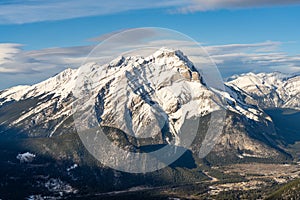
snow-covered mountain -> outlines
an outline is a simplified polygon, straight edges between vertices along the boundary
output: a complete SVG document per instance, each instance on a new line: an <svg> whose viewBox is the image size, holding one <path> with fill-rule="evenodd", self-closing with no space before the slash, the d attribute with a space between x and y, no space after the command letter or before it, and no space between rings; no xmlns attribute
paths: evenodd
<svg viewBox="0 0 300 200"><path fill-rule="evenodd" d="M72 116L76 107L83 100L87 103L79 107L83 111L89 110L90 115L80 115L78 118L83 127L99 123L103 126L115 128L138 138L152 137L167 126L169 134L161 134L157 142L165 143L174 138L178 145L181 139L180 131L186 120L197 118L204 118L209 116L213 113L225 109L228 113L225 124L224 132L216 147L219 153L224 154L224 148L230 153L240 157L244 155L256 157L265 157L276 156L280 154L276 149L274 130L270 117L263 112L256 104L256 89L264 99L260 101L267 101L266 93L271 95L273 89L280 98L274 105L278 105L281 100L285 102L279 105L300 105L296 103L300 95L296 91L300 81L296 83L292 80L299 80L299 77L289 78L270 75L258 75L250 74L238 77L226 84L224 91L207 86L201 72L197 71L192 62L179 50L160 49L146 58L139 56L119 57L103 66L96 63L89 63L77 69L68 69L49 79L31 86L18 86L0 92L0 130L2 134L20 134L28 136L39 136L50 137L75 132L74 122ZM81 77L89 77L91 84L82 84ZM200 148L201 144L196 144L193 148ZM79 93L83 91L88 91L83 95ZM143 135L148 132L151 135ZM266 106L272 103L265 103ZM279 86L284 83L284 87Z"/></svg>
<svg viewBox="0 0 300 200"><path fill-rule="evenodd" d="M76 70L72 69L68 69L49 79L37 84L30 86L18 86L0 92L0 105L2 105L2 109L15 102L22 102L24 107L21 112L11 116L2 123L9 127L18 127L21 125L28 124L20 131L26 131L39 126L45 127L48 136L52 136L59 127L72 113L71 107L74 102L73 93L80 76L88 76L95 84L90 92L94 94L91 98L94 104L99 106L105 98L105 103L102 110L96 113L103 124L119 128L127 132L131 131L126 127L118 127L118 125L127 111L131 112L134 124L133 128L137 134L141 134L142 130L140 126L141 122L139 119L151 119L156 111L152 108L161 109L158 112L167 114L169 118L169 122L175 121L174 128L178 130L183 122L182 116L187 116L189 118L193 116L203 116L214 111L221 109L225 106L230 110L242 114L251 119L257 120L264 114L261 110L251 105L247 105L238 95L233 88L227 88L227 91L212 90L206 87L201 75L182 52L162 49L145 58L139 57L120 57L105 65L101 66L95 63L90 63ZM30 104L29 101L36 101L34 105L26 107L26 103ZM123 116L117 117L119 113L123 113ZM225 105L223 102L224 98L226 101Z"/></svg>
<svg viewBox="0 0 300 200"><path fill-rule="evenodd" d="M283 74L278 72L272 73L258 73L260 74L248 73L233 77L231 79L227 84L241 90L245 93L249 95L258 102L259 106L263 108L290 108L300 110L300 76L294 75Z"/></svg>

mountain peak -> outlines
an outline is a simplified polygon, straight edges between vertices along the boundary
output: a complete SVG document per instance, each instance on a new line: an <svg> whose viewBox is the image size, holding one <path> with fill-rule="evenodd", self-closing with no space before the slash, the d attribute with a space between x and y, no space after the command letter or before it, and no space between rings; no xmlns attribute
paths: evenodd
<svg viewBox="0 0 300 200"><path fill-rule="evenodd" d="M158 50L154 53L153 52L153 57L157 58L170 57L176 57L181 60L186 62L191 63L191 62L188 58L182 51L177 49L177 50L166 48L164 47Z"/></svg>
<svg viewBox="0 0 300 200"><path fill-rule="evenodd" d="M172 56L174 56L176 51L176 50L163 47L153 53L153 56L156 57Z"/></svg>

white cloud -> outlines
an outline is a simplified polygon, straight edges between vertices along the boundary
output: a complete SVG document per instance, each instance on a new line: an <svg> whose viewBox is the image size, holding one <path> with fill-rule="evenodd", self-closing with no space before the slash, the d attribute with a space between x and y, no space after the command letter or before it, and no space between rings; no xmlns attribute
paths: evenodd
<svg viewBox="0 0 300 200"><path fill-rule="evenodd" d="M263 52L269 52L278 50L280 45L282 44L281 42L271 41L266 41L266 42L247 44L228 44L224 45L208 46L206 48L210 53L215 55L228 53L239 52L243 51L244 52L248 51Z"/></svg>
<svg viewBox="0 0 300 200"><path fill-rule="evenodd" d="M58 48L44 49L32 51L26 51L21 49L22 45L20 44L0 44L0 90L9 87L16 85L23 84L32 84L46 79L52 76L68 67L76 68L81 64L83 60L93 47L91 46L87 46L64 48Z"/></svg>
<svg viewBox="0 0 300 200"><path fill-rule="evenodd" d="M85 61L86 56L90 53L94 46L83 46L63 48L53 48L30 51L22 50L22 44L0 44L0 90L14 85L23 84L32 84L43 80L63 70L68 67L77 68ZM249 72L264 72L279 71L287 73L291 73L300 72L300 55L291 55L280 51L281 47L285 43L270 41L248 44L233 44L209 46L204 46L204 48L210 55L218 67L224 77L230 76L234 74ZM157 47L158 45L171 43L180 48L185 48L188 44L181 41L156 41L144 44L148 47L152 45ZM210 61L205 57L196 59L205 67ZM103 51L93 55L95 56L90 59L98 59L98 56L107 56L112 52L106 51L107 55L103 55ZM138 49L143 47L142 43L129 43ZM194 50L190 49L191 53Z"/></svg>
<svg viewBox="0 0 300 200"><path fill-rule="evenodd" d="M12 61L13 58L15 54L19 53L20 51L20 47L23 45L11 43L5 43L1 44L0 42L0 65L4 63L6 63ZM0 71L1 73L1 69L0 67Z"/></svg>
<svg viewBox="0 0 300 200"><path fill-rule="evenodd" d="M152 8L168 8L176 6L180 6L184 4L184 1L176 0L155 0L151 1L141 0L138 1L134 0L110 1L102 0L60 0L62 1L54 0L46 0L42 1L34 0L25 0L23 1L18 1L14 3L0 4L0 23L27 23L40 21L57 20L100 15L104 15L121 12L132 10L136 10Z"/></svg>
<svg viewBox="0 0 300 200"><path fill-rule="evenodd" d="M207 11L209 10L228 9L234 9L253 8L266 7L287 5L300 4L300 0L191 0L189 5L186 6L178 10L184 12Z"/></svg>
<svg viewBox="0 0 300 200"><path fill-rule="evenodd" d="M60 70L69 66L78 67L89 52L92 50L93 46L84 46L64 48L53 48L45 49L30 51L25 51L21 49L22 45L20 44L10 44L2 43L0 46L0 73L37 73L43 72L45 70L51 70L55 71Z"/></svg>
<svg viewBox="0 0 300 200"><path fill-rule="evenodd" d="M211 46L206 48L210 54L212 58L217 64L219 69L223 75L225 77L237 74L249 72L266 72L279 71L285 73L293 73L300 72L300 55L290 55L284 52L280 51L281 42L266 42L262 43L235 45Z"/></svg>
<svg viewBox="0 0 300 200"><path fill-rule="evenodd" d="M164 8L169 11L190 12L223 9L235 9L257 7L274 6L296 4L300 4L299 0L154 0L150 1L144 0L123 0L117 1L95 0L49 0L29 0L17 1L3 0L0 4L0 23L4 24L15 23L28 23L41 21L58 20L100 15L105 15L133 10L149 9L156 8Z"/></svg>

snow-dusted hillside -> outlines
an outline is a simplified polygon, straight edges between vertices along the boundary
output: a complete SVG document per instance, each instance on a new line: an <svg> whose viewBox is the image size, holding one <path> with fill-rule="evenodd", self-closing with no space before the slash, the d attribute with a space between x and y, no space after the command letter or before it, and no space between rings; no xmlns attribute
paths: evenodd
<svg viewBox="0 0 300 200"><path fill-rule="evenodd" d="M77 70L67 69L66 70L53 77L50 78L40 83L30 86L17 86L0 92L0 108L6 112L2 117L0 125L4 127L4 131L12 128L20 132L24 132L30 135L36 135L51 136L64 121L66 119L71 116L72 112L71 105L72 107L72 93L75 83Z"/></svg>

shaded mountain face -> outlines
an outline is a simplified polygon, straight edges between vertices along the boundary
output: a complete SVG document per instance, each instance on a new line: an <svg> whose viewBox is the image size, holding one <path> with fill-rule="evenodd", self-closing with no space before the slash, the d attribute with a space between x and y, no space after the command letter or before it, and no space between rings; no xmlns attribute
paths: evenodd
<svg viewBox="0 0 300 200"><path fill-rule="evenodd" d="M299 94L295 89L297 85L294 81L300 79L296 77L290 78L282 77L278 80L276 75L260 75L253 81L252 74L245 77L237 77L226 85L224 91L206 86L205 79L183 52L175 50L162 49L147 57L119 57L107 64L101 66L96 63L89 63L76 70L68 69L49 79L32 86L18 86L0 92L0 128L1 134L10 137L14 136L35 137L53 137L76 132L73 119L74 109L80 105L82 100L86 101L86 106L79 106L79 113L89 111L87 115L77 115L77 119L81 128L91 128L99 124L104 127L113 128L112 139L126 146L141 147L147 145L154 145L172 143L180 146L191 133L197 135L190 149L197 156L203 144L216 143L211 158L218 157L237 159L252 158L284 158L288 155L280 148L280 140L277 136L271 118L259 107L280 106L284 107L293 106L297 107ZM219 130L215 137L207 142L205 138L212 116L221 111L227 111L227 116L223 124L225 128ZM88 84L88 92L78 96L78 92L85 91L80 78L88 76L92 84ZM198 125L191 130L189 123ZM285 87L279 87L284 81Z"/></svg>

